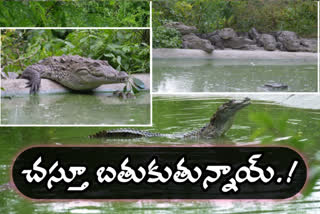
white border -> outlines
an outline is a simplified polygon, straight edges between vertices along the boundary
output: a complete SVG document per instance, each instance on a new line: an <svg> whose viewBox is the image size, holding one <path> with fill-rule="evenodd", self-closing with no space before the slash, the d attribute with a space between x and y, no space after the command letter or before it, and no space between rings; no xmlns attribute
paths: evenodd
<svg viewBox="0 0 320 214"><path fill-rule="evenodd" d="M320 93L320 44L319 46L320 42L320 28L319 30L320 26L320 3L318 0L318 93Z"/></svg>
<svg viewBox="0 0 320 214"><path fill-rule="evenodd" d="M119 30L137 30L150 29L150 27L1 27L0 29L5 30L9 29L22 30L42 30L49 29L47 30L56 29L64 29L79 30L84 29L82 30L97 29L102 29Z"/></svg>
<svg viewBox="0 0 320 214"><path fill-rule="evenodd" d="M253 95L251 94L258 95L281 95L317 95L320 93L316 92L275 92L177 92L173 93L161 92L153 92L153 95L180 95L185 96L189 95L191 96L198 95L196 96L209 95L249 95Z"/></svg>
<svg viewBox="0 0 320 214"><path fill-rule="evenodd" d="M153 124L153 95L152 91L153 85L153 35L152 18L152 1L149 1L150 10L149 21L150 21L149 25L150 29L149 30L150 36L149 40L150 39L149 43L150 45L150 77L149 84L150 102L150 128ZM1 110L0 112L1 114Z"/></svg>
<svg viewBox="0 0 320 214"><path fill-rule="evenodd" d="M149 124L87 124L89 125L83 124L2 124L1 109L1 100L2 102L1 93L0 89L0 127L152 127L153 110L152 99L152 3L153 2L149 1L149 9L150 13L149 18L149 27L0 27L0 54L2 54L1 49L2 42L1 41L1 30L14 29L40 30L45 29L49 30L50 29L61 29L84 30L102 30L106 29L113 30L150 30L150 43L149 41L150 49L150 55L149 53L150 61L150 71L149 75L150 75L149 104L150 111L149 120ZM1 70L1 56L0 58L0 72ZM0 88L1 86L1 77L0 79Z"/></svg>

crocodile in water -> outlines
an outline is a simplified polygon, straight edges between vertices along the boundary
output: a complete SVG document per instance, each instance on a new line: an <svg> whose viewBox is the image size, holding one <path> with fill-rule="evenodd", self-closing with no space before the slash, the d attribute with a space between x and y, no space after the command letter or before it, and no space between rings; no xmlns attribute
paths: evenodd
<svg viewBox="0 0 320 214"><path fill-rule="evenodd" d="M150 137L155 137L178 138L218 138L224 135L231 127L236 113L243 108L250 104L250 98L246 98L240 101L235 100L231 100L227 102L220 106L212 117L209 123L200 129L190 132L178 134L167 134L155 133L146 131L131 129L126 129L104 130L88 137L93 138L127 138Z"/></svg>

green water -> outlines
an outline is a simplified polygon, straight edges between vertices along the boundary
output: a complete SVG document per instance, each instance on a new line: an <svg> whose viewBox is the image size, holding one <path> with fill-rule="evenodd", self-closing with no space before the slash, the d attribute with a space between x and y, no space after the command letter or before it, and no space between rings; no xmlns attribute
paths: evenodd
<svg viewBox="0 0 320 214"><path fill-rule="evenodd" d="M118 140L94 139L88 139L87 136L105 128L87 127L76 127L60 128L56 127L0 128L0 184L9 182L9 170L12 159L22 149L28 146L37 144L60 145L81 144L100 145L114 144L133 145L168 144L172 145L179 144L195 144L208 143L214 145L218 144L229 145L267 144L282 145L290 145L302 153L307 159L311 168L310 183L316 182L315 185L309 185L305 191L308 196L285 201L181 201L177 202L163 201L156 202L152 201L117 202L74 201L66 202L32 202L23 198L12 190L0 191L0 213L291 213L320 213L320 184L314 176L320 165L320 146L319 142L320 136L320 110L305 110L280 106L270 103L253 101L253 104L238 113L232 128L223 139L215 140L176 140L160 138L150 139ZM208 97L199 98L187 97L168 97L156 96L153 103L153 127L143 128L152 131L160 131L164 133L175 133L187 131L200 127L207 122L217 107L227 100ZM266 125L261 125L261 121L271 127L271 132L264 130ZM295 139L289 140L283 140L291 135ZM261 134L257 136L257 129Z"/></svg>
<svg viewBox="0 0 320 214"><path fill-rule="evenodd" d="M137 95L137 99L129 99L125 100L117 97L113 97L106 93L88 94L62 94L50 95L28 96L30 95L14 97L11 99L1 99L1 124L25 124L42 125L47 124L51 125L58 124L68 124L101 125L105 124L114 125L141 124L150 124L150 96L148 92L144 92Z"/></svg>
<svg viewBox="0 0 320 214"><path fill-rule="evenodd" d="M271 92L317 92L317 61L292 60L236 60L232 59L228 60L224 59L154 59L153 64L153 91L156 92ZM281 90L271 90L263 86L267 83L275 83L287 84L289 89Z"/></svg>

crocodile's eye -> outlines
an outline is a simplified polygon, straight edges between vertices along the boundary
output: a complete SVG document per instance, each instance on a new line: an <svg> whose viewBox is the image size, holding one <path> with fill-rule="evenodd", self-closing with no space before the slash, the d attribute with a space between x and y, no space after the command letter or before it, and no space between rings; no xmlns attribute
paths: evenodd
<svg viewBox="0 0 320 214"><path fill-rule="evenodd" d="M93 65L95 67L100 67L101 66L98 62L94 62Z"/></svg>
<svg viewBox="0 0 320 214"><path fill-rule="evenodd" d="M89 73L87 69L78 69L76 72L80 75L87 75Z"/></svg>
<svg viewBox="0 0 320 214"><path fill-rule="evenodd" d="M109 66L109 65L108 61L104 60L105 61L101 61L103 65L105 65Z"/></svg>

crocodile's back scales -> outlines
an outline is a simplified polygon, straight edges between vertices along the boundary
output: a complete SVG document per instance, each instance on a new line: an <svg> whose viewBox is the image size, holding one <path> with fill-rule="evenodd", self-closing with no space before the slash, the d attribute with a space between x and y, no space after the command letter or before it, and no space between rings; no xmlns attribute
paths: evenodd
<svg viewBox="0 0 320 214"><path fill-rule="evenodd" d="M52 80L72 90L82 91L95 89L96 88L103 84L117 83L126 82L128 78L128 74L124 72L120 72L114 69L107 61L101 60L96 60L79 56L68 56L64 55L62 56L54 56L46 58L42 60L35 64L29 66L22 72L22 77L29 80L27 86L31 88L30 93L37 93L40 87L41 82L41 78L44 78Z"/></svg>

